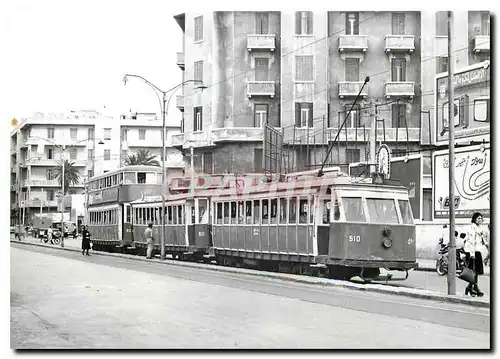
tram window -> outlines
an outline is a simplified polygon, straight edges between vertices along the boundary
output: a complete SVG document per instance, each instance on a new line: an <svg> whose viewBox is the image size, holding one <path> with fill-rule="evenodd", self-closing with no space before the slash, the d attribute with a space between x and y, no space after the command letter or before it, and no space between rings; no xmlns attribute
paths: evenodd
<svg viewBox="0 0 500 359"><path fill-rule="evenodd" d="M184 224L183 219L183 207L184 206L180 205L177 207L178 213L178 224Z"/></svg>
<svg viewBox="0 0 500 359"><path fill-rule="evenodd" d="M221 203L217 203L216 208L217 212L216 214L217 224L222 224L223 220L222 221L223 215L223 204Z"/></svg>
<svg viewBox="0 0 500 359"><path fill-rule="evenodd" d="M118 184L122 184L123 182L123 173L119 173L118 176Z"/></svg>
<svg viewBox="0 0 500 359"><path fill-rule="evenodd" d="M277 220L278 204L277 205L278 201L277 199L271 199L270 212L271 221L269 222L272 224L277 224Z"/></svg>
<svg viewBox="0 0 500 359"><path fill-rule="evenodd" d="M172 222L175 226L176 225L178 224L177 207L178 206L172 206Z"/></svg>
<svg viewBox="0 0 500 359"><path fill-rule="evenodd" d="M149 184L158 184L157 177L158 179L158 174L155 172L147 172L146 175L146 183Z"/></svg>
<svg viewBox="0 0 500 359"><path fill-rule="evenodd" d="M269 201L268 199L264 199L263 201L262 199L262 224L268 224L269 222Z"/></svg>
<svg viewBox="0 0 500 359"><path fill-rule="evenodd" d="M363 209L363 205L361 197L345 197L341 200L345 211L346 221L366 222L366 218Z"/></svg>
<svg viewBox="0 0 500 359"><path fill-rule="evenodd" d="M245 207L246 213L245 211L246 220L246 224L252 224L252 201L246 201L245 205L246 209Z"/></svg>
<svg viewBox="0 0 500 359"><path fill-rule="evenodd" d="M128 206L126 208L126 215L125 219L126 223L130 223L131 221L131 208L132 207Z"/></svg>
<svg viewBox="0 0 500 359"><path fill-rule="evenodd" d="M314 202L314 198L310 198L309 205L309 223L312 224L314 223L314 213L315 209Z"/></svg>
<svg viewBox="0 0 500 359"><path fill-rule="evenodd" d="M195 224L196 222L195 205L193 205L195 204L191 205L191 224Z"/></svg>
<svg viewBox="0 0 500 359"><path fill-rule="evenodd" d="M139 224L139 209L137 208L134 209L135 213L135 218L134 222L135 224Z"/></svg>
<svg viewBox="0 0 500 359"><path fill-rule="evenodd" d="M335 199L334 204L334 221L339 221L340 219L340 208L339 203L337 199Z"/></svg>
<svg viewBox="0 0 500 359"><path fill-rule="evenodd" d="M330 221L331 203L332 202L328 200L324 200L323 202L322 215L322 223L325 224L329 223Z"/></svg>
<svg viewBox="0 0 500 359"><path fill-rule="evenodd" d="M296 219L297 213L297 207L296 209L297 203L297 199L295 198L290 198L289 201L289 222L290 224L294 224L297 223L297 217Z"/></svg>
<svg viewBox="0 0 500 359"><path fill-rule="evenodd" d="M402 217L403 223L406 224L413 224L413 217L410 204L409 201L405 200L398 200L400 210Z"/></svg>
<svg viewBox="0 0 500 359"><path fill-rule="evenodd" d="M224 204L224 212L223 216L224 220L223 222L224 224L228 224L230 223L229 210L229 204L230 203L226 202Z"/></svg>
<svg viewBox="0 0 500 359"><path fill-rule="evenodd" d="M136 183L135 172L125 172L124 175L124 184L134 184Z"/></svg>
<svg viewBox="0 0 500 359"><path fill-rule="evenodd" d="M147 224L147 212L146 210L148 209L144 208L142 210L142 224Z"/></svg>
<svg viewBox="0 0 500 359"><path fill-rule="evenodd" d="M107 223L107 216L108 218L107 213L109 211L104 211L103 214L102 224L106 225Z"/></svg>
<svg viewBox="0 0 500 359"><path fill-rule="evenodd" d="M137 175L137 183L144 184L146 183L146 173L142 172L138 172Z"/></svg>
<svg viewBox="0 0 500 359"><path fill-rule="evenodd" d="M245 220L245 216L244 203L243 201L239 201L238 204L238 214L237 216L238 220L238 224L244 224Z"/></svg>
<svg viewBox="0 0 500 359"><path fill-rule="evenodd" d="M204 199L200 199L198 202L199 219L199 223L204 224L208 224L209 222L208 204L208 200Z"/></svg>
<svg viewBox="0 0 500 359"><path fill-rule="evenodd" d="M281 198L279 199L280 203L280 223L282 224L286 224L287 218L286 214L287 212L287 199L285 198Z"/></svg>
<svg viewBox="0 0 500 359"><path fill-rule="evenodd" d="M167 219L168 217L168 222L166 223L170 224L174 224L173 223L172 206L168 206L168 214Z"/></svg>
<svg viewBox="0 0 500 359"><path fill-rule="evenodd" d="M302 224L307 224L307 216L309 211L308 204L308 200L306 199L300 199L299 204L299 223Z"/></svg>
<svg viewBox="0 0 500 359"><path fill-rule="evenodd" d="M261 223L260 214L260 201L258 200L254 200L253 203L253 216L254 220L253 223L255 224L259 224Z"/></svg>
<svg viewBox="0 0 500 359"><path fill-rule="evenodd" d="M368 211L370 218L370 222L383 223L399 223L395 205L394 199L379 199L367 198Z"/></svg>
<svg viewBox="0 0 500 359"><path fill-rule="evenodd" d="M231 224L237 224L237 204L236 202L232 202L230 203L231 207Z"/></svg>

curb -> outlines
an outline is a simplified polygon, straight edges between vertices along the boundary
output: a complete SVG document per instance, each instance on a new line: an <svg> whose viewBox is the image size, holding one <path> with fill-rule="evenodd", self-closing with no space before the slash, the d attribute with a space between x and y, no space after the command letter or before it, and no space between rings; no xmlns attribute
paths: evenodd
<svg viewBox="0 0 500 359"><path fill-rule="evenodd" d="M93 255L121 258L150 263L158 263L173 266L180 266L194 268L201 268L212 271L230 273L238 273L251 276L256 276L313 285L318 285L343 288L357 290L417 298L433 300L442 302L457 303L477 307L490 308L490 303L483 300L474 300L467 297L457 296L450 296L421 289L414 289L410 292L407 287L389 287L392 291L380 284L370 284L370 286L338 280L323 278L261 271L243 268L236 268L179 261L175 260L163 261L156 259L151 260L143 257L117 253L111 253L94 251ZM27 245L64 250L74 252L80 252L80 249L56 246L39 243L27 242L12 240L9 242ZM432 271L427 268L423 271Z"/></svg>

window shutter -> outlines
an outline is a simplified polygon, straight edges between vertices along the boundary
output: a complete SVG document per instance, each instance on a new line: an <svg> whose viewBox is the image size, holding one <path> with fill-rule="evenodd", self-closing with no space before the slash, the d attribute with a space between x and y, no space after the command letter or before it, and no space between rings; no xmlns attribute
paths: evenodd
<svg viewBox="0 0 500 359"><path fill-rule="evenodd" d="M406 81L406 59L401 59L401 81Z"/></svg>
<svg viewBox="0 0 500 359"><path fill-rule="evenodd" d="M308 122L308 126L310 127L314 127L313 109L313 103L309 103L309 112L308 117L309 115Z"/></svg>
<svg viewBox="0 0 500 359"><path fill-rule="evenodd" d="M301 33L301 12L299 11L297 12L295 12L295 21L296 19L295 32L298 35L302 34Z"/></svg>
<svg viewBox="0 0 500 359"><path fill-rule="evenodd" d="M295 103L295 123L296 127L301 127L301 118L300 103Z"/></svg>
<svg viewBox="0 0 500 359"><path fill-rule="evenodd" d="M203 122L202 107L199 107L200 119L199 123L199 127L198 131L202 131L203 129Z"/></svg>
<svg viewBox="0 0 500 359"><path fill-rule="evenodd" d="M258 81L268 81L269 77L269 59L267 58L255 58L255 80Z"/></svg>
<svg viewBox="0 0 500 359"><path fill-rule="evenodd" d="M197 129L197 112L198 112L196 107L194 108L193 109L193 131L196 131Z"/></svg>
<svg viewBox="0 0 500 359"><path fill-rule="evenodd" d="M308 13L307 11L307 34L313 34L313 12L309 11Z"/></svg>

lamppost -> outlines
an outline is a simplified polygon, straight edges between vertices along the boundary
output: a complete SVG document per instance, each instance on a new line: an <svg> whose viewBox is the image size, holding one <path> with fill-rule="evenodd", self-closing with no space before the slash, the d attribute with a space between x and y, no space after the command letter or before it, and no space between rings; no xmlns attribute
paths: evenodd
<svg viewBox="0 0 500 359"><path fill-rule="evenodd" d="M202 84L196 88L203 90L206 88L201 80L186 80L166 91L164 91L141 76L132 74L125 74L123 81L125 86L129 77L134 77L142 80L155 91L159 101L162 114L162 149L163 153L162 168L162 202L161 223L162 227L160 244L161 250L160 256L163 261L165 258L165 222L164 224L165 216L165 204L167 192L166 185L166 168L165 164L166 158L166 149L165 145L166 129L166 124L165 122L169 104L174 93L185 84L191 82L198 82ZM162 100L160 100L158 93L162 93ZM170 94L167 100L167 94Z"/></svg>

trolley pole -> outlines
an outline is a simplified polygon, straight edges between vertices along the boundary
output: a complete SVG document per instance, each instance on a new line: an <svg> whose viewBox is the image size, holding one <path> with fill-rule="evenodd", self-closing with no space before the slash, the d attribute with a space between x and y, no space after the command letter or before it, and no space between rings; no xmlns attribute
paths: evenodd
<svg viewBox="0 0 500 359"><path fill-rule="evenodd" d="M454 232L455 232L455 219L454 196L454 172L455 164L454 131L454 125L452 124L454 116L454 104L453 81L453 62L452 39L453 30L452 26L453 24L452 11L448 11L448 105L449 103L448 114L449 144L449 223L450 221L449 232L448 273L447 275L448 295L456 295L456 244Z"/></svg>
<svg viewBox="0 0 500 359"><path fill-rule="evenodd" d="M65 190L64 185L65 163L63 154L65 150L65 146L61 147L61 160L62 164L61 177L62 192L61 199L61 240L60 245L63 249L64 245L64 194Z"/></svg>
<svg viewBox="0 0 500 359"><path fill-rule="evenodd" d="M371 115L372 121L371 120L370 142L370 163L369 167L370 171L370 175L376 173L376 132L377 110L377 104L371 103L375 105L375 110L371 109Z"/></svg>

